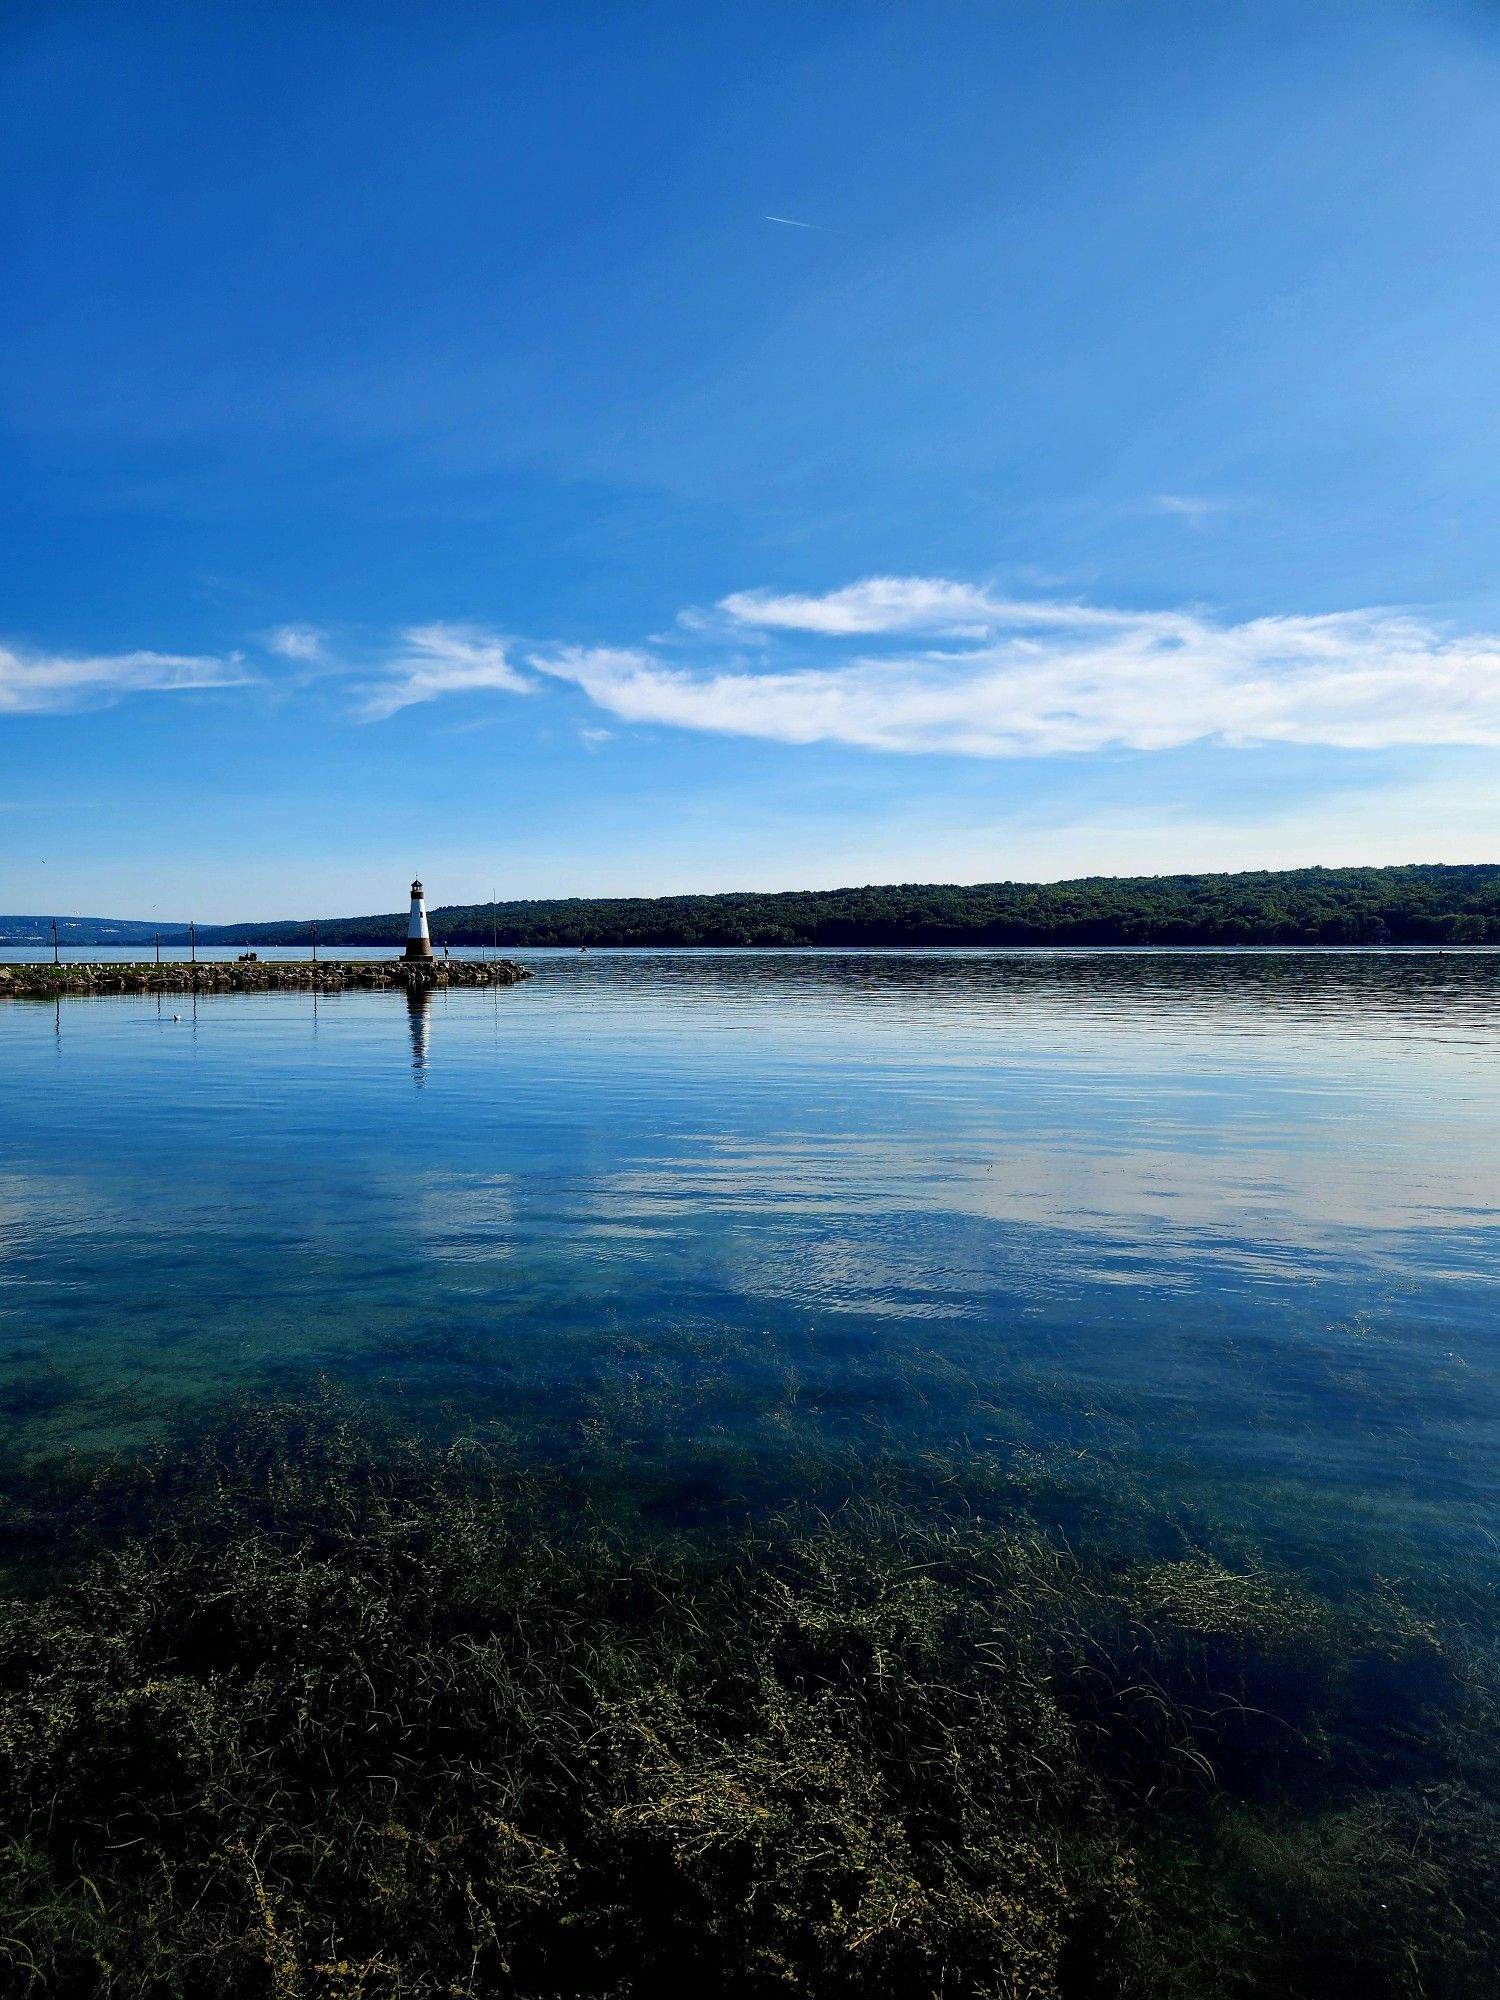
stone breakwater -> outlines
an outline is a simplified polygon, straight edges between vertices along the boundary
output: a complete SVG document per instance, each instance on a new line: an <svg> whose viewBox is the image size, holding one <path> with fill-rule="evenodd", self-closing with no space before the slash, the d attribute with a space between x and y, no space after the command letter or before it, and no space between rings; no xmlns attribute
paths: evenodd
<svg viewBox="0 0 1500 2000"><path fill-rule="evenodd" d="M314 962L230 962L111 964L34 964L0 965L0 997L45 998L74 995L167 992L224 993L295 990L337 991L393 988L405 991L515 984L534 975L515 961L322 961Z"/></svg>

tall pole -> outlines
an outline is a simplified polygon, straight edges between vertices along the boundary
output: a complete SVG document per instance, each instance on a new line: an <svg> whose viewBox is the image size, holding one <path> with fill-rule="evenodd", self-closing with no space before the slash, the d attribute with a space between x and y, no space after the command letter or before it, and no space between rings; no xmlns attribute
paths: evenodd
<svg viewBox="0 0 1500 2000"><path fill-rule="evenodd" d="M158 932L154 938L155 962L159 967L161 962L160 949L160 936Z"/></svg>
<svg viewBox="0 0 1500 2000"><path fill-rule="evenodd" d="M315 966L318 960L318 927L315 919L311 923L312 960Z"/></svg>
<svg viewBox="0 0 1500 2000"><path fill-rule="evenodd" d="M191 963L196 964L196 944L195 923L190 920L189 928L190 932L190 947Z"/></svg>
<svg viewBox="0 0 1500 2000"><path fill-rule="evenodd" d="M54 918L51 922L51 927L54 955L54 964L60 964L58 938L58 924Z"/></svg>
<svg viewBox="0 0 1500 2000"><path fill-rule="evenodd" d="M492 968L498 957L498 928L497 891L492 888Z"/></svg>

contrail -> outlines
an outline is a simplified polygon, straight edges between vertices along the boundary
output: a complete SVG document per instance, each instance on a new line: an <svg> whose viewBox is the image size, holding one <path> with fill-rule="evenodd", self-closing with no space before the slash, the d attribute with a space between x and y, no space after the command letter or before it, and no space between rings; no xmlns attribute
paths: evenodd
<svg viewBox="0 0 1500 2000"><path fill-rule="evenodd" d="M763 218L770 222L805 230L811 230L820 233L830 233L826 226L777 215L768 214Z"/></svg>

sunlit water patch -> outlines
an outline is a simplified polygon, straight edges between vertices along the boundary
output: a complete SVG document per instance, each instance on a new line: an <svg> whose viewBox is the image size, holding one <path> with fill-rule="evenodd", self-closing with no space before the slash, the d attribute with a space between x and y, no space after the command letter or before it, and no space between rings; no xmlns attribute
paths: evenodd
<svg viewBox="0 0 1500 2000"><path fill-rule="evenodd" d="M1500 954L925 954L535 954L536 979L515 989L393 994L118 997L0 1005L0 1418L11 1453L128 1445L173 1413L228 1390L300 1394L317 1378L441 1428L526 1406L566 1414L589 1382L670 1384L679 1416L671 1438L642 1424L634 1462L694 1448L694 1428L737 1439L769 1471L789 1417L843 1440L1054 1448L1118 1462L1335 1541L1477 1548L1496 1469L1496 1188L1500 1149Z"/></svg>

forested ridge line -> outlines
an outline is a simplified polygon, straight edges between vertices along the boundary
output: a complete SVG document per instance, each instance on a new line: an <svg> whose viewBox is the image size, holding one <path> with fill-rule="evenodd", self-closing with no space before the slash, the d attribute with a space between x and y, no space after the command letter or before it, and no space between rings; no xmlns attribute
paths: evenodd
<svg viewBox="0 0 1500 2000"><path fill-rule="evenodd" d="M817 891L737 892L640 898L552 898L436 907L429 917L434 940L454 945L549 946L1027 945L1500 943L1500 864L1369 867L1136 877L1090 877L1054 883L894 884ZM319 939L328 945L394 943L405 937L406 911L318 922ZM292 945L309 939L308 921L199 927L200 940Z"/></svg>

